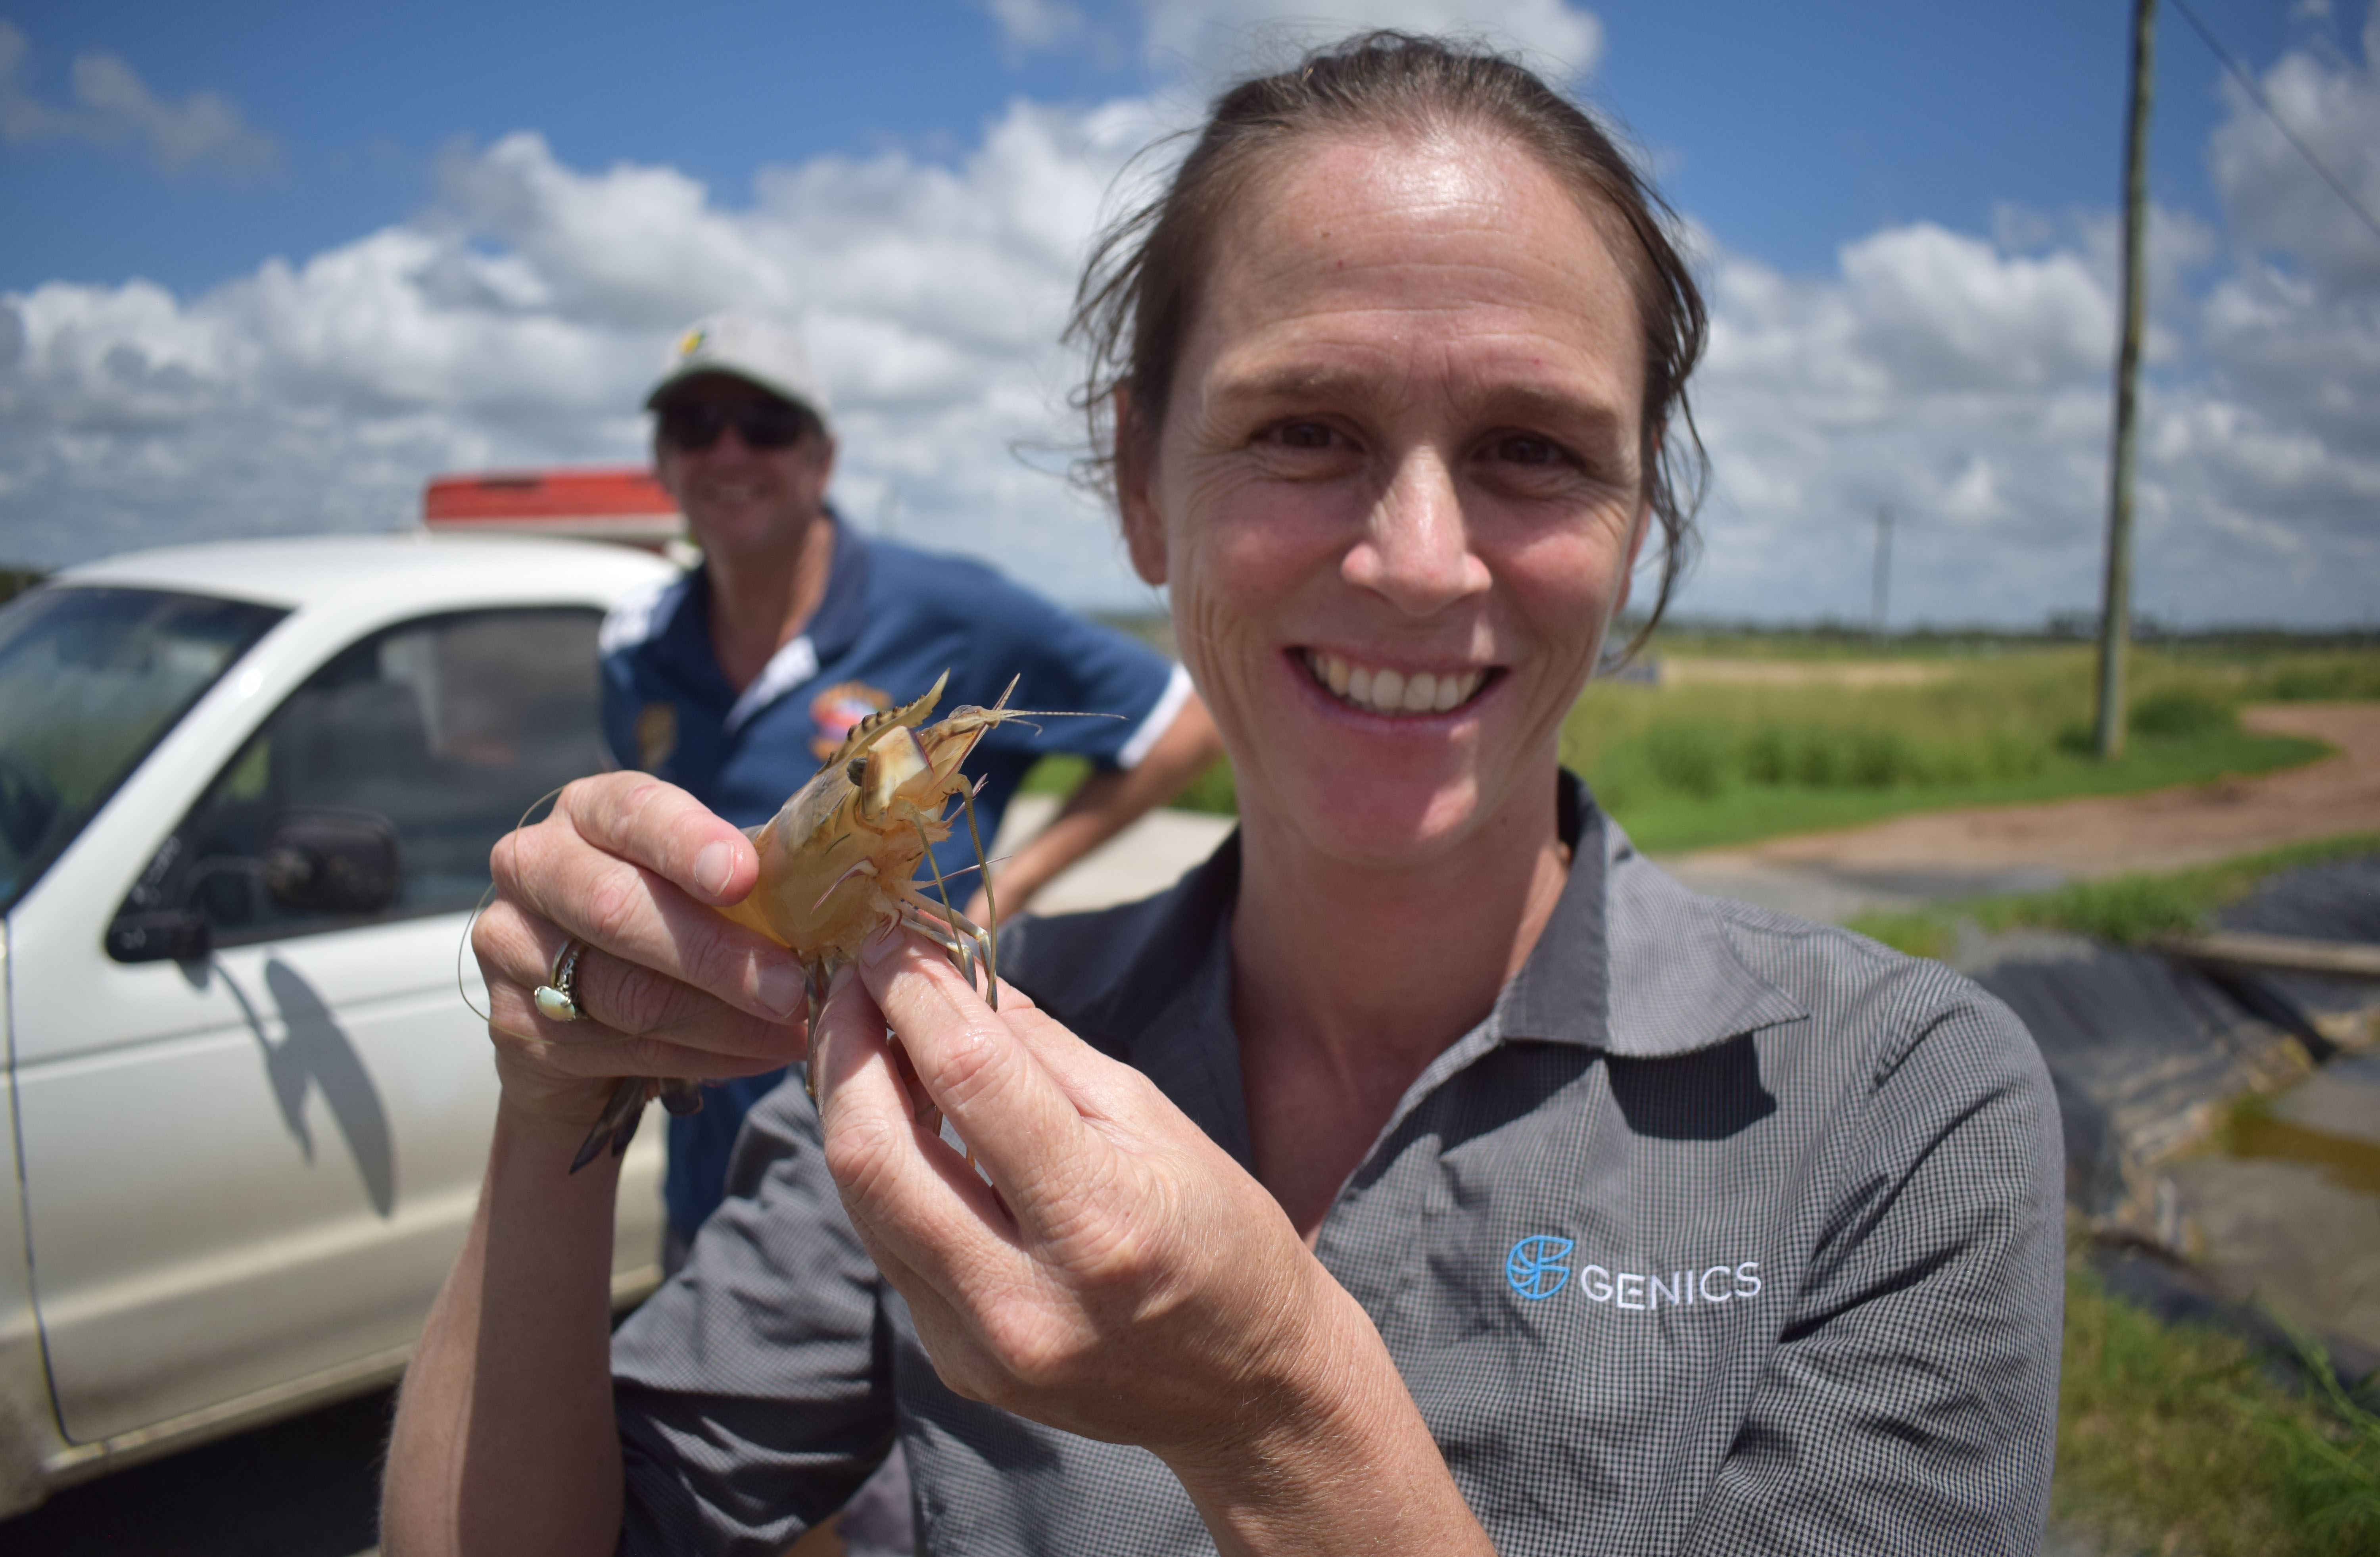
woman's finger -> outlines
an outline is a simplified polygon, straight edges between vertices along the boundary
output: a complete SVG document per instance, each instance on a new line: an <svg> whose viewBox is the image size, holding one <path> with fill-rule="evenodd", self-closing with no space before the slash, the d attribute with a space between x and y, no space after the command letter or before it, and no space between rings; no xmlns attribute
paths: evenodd
<svg viewBox="0 0 2380 1557"><path fill-rule="evenodd" d="M784 1021L806 1004L802 970L789 951L710 910L722 890L740 897L756 878L757 863L747 839L680 791L640 774L611 774L568 785L551 818L500 840L491 858L500 897L489 931L501 936L504 909L558 929L627 961L710 993L748 1012ZM505 966L510 977L528 978L531 972L516 962Z"/></svg>
<svg viewBox="0 0 2380 1557"><path fill-rule="evenodd" d="M1140 1072L1099 1052L1002 980L1000 989L999 1013L1018 1040L1046 1070L1086 1122L1103 1124L1138 1117L1141 1105L1156 1091Z"/></svg>
<svg viewBox="0 0 2380 1557"><path fill-rule="evenodd" d="M556 804L555 816L566 817L577 833L602 851L654 871L702 901L714 906L740 901L758 879L758 855L746 835L680 788L642 773L614 772L580 780L567 786Z"/></svg>
<svg viewBox="0 0 2380 1557"><path fill-rule="evenodd" d="M1084 1154L1101 1150L1065 1089L974 987L925 943L904 932L874 938L862 948L857 964L861 979L898 1036L925 1089L966 1143L1014 1217L1040 1238L1045 1206L1061 1225L1079 1214L1081 1191L1101 1176Z"/></svg>
<svg viewBox="0 0 2380 1557"><path fill-rule="evenodd" d="M1007 1221L997 1195L940 1137L936 1120L920 1107L885 1031L882 1013L866 987L847 968L836 976L818 1021L810 1055L820 1100L826 1161L857 1227L884 1244L904 1264L929 1273L937 1283L954 1280L974 1262L963 1252L984 1240L987 1230Z"/></svg>
<svg viewBox="0 0 2380 1557"><path fill-rule="evenodd" d="M645 1075L711 1077L755 1074L798 1061L806 1052L806 1030L802 1024L774 1022L728 1007L704 992L589 948L579 951L571 991L579 1018L557 1021L537 1004L533 991L512 982L490 987L492 1026L502 1032L544 1047L541 1052L575 1056L565 1067L578 1075ZM622 1053L653 1057L653 1061L623 1066Z"/></svg>

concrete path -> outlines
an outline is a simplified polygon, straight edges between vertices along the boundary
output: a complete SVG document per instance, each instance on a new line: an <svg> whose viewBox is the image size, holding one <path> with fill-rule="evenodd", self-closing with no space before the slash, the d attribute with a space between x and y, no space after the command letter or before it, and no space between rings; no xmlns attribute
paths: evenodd
<svg viewBox="0 0 2380 1557"><path fill-rule="evenodd" d="M1069 912L1106 906L1149 895L1172 884L1183 872L1204 860L1236 824L1231 818L1162 809L1149 813L1052 880L1034 900L1030 907L1043 913ZM1059 804L1053 797L1026 795L1012 800L991 848L994 858L1013 852L1047 824Z"/></svg>

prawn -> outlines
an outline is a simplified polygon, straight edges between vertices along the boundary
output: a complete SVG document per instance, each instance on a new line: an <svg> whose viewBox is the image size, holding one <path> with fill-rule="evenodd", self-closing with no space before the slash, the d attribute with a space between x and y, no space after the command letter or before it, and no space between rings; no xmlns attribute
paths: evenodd
<svg viewBox="0 0 2380 1557"><path fill-rule="evenodd" d="M1006 708L1015 678L990 708L962 704L937 724L926 724L948 681L948 671L911 704L870 713L854 727L832 756L766 823L744 830L759 854L759 881L747 897L716 911L793 950L804 967L813 1027L830 979L880 927L892 922L919 933L941 948L963 975L981 984L996 1007L997 983L993 930L975 923L952 906L938 866L932 876L943 900L926 897L912 878L950 830L949 800L959 797L979 863L984 854L971 803L976 790L957 772L984 733L1000 724L1045 714ZM649 1099L657 1092L673 1113L691 1113L702 1106L697 1087L680 1078L627 1077L617 1085L570 1167L574 1174L609 1145L613 1156L625 1152Z"/></svg>

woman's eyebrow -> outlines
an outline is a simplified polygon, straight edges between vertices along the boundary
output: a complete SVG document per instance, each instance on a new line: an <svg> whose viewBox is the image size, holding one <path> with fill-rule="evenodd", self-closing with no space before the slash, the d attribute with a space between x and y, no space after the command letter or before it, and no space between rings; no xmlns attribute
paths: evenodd
<svg viewBox="0 0 2380 1557"><path fill-rule="evenodd" d="M1280 364L1220 374L1209 392L1209 397L1232 401L1302 402L1314 400L1370 399L1381 393L1380 374L1347 367L1322 365Z"/></svg>
<svg viewBox="0 0 2380 1557"><path fill-rule="evenodd" d="M1294 407L1336 402L1360 405L1402 395L1398 385L1384 382L1380 373L1347 366L1311 363L1268 365L1220 375L1208 393L1210 398L1223 403ZM1473 399L1472 415L1485 421L1512 420L1552 428L1578 436L1618 437L1626 433L1632 417L1612 396L1543 383L1506 383L1493 387Z"/></svg>
<svg viewBox="0 0 2380 1557"><path fill-rule="evenodd" d="M1581 394L1540 384L1504 384L1480 398L1482 415L1488 420L1512 420L1537 425L1557 426L1582 435L1617 437L1627 432L1633 418L1621 406L1600 395Z"/></svg>

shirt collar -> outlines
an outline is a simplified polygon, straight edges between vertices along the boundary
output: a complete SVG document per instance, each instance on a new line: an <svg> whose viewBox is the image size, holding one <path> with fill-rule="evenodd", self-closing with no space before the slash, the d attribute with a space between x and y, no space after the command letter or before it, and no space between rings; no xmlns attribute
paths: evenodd
<svg viewBox="0 0 2380 1557"><path fill-rule="evenodd" d="M834 541L830 574L820 602L801 632L777 649L758 676L733 699L723 720L723 728L732 735L761 710L817 677L822 665L850 650L868 618L866 594L872 566L872 547L829 508ZM710 678L725 687L710 651L708 623L710 590L707 570L697 569L674 604L667 630L678 655L709 669Z"/></svg>
<svg viewBox="0 0 2380 1557"><path fill-rule="evenodd" d="M868 590L873 566L874 546L828 508L833 526L833 555L826 589L803 634L812 644L819 663L830 663L847 651L856 640L868 621Z"/></svg>
<svg viewBox="0 0 2380 1557"><path fill-rule="evenodd" d="M1754 972L1736 950L1729 905L1689 890L1638 853L1621 828L1597 807L1581 781L1565 771L1560 777L1564 812L1575 807L1582 819L1566 890L1529 957L1498 1003L1495 1024L1504 1039L1529 1038L1602 1049L1621 1056L1652 1058L1692 1053L1757 1029L1803 1019L1808 1013L1792 998Z"/></svg>
<svg viewBox="0 0 2380 1557"><path fill-rule="evenodd" d="M1713 1047L1748 1032L1804 1018L1808 1013L1788 994L1754 973L1735 949L1727 906L1684 887L1636 852L1622 830L1597 808L1582 782L1565 771L1560 776L1560 827L1574 858L1560 899L1524 966L1500 993L1490 1016L1430 1066L1424 1086L1500 1042L1540 1041L1594 1048L1633 1059L1674 1056ZM1143 918L1118 937L1138 954L1115 960L1110 984L1088 998L1111 1031L1126 1035L1124 1058L1156 1081L1245 1165L1248 1154L1237 1053L1230 1015L1229 922L1240 876L1239 833L1172 891L1123 911Z"/></svg>

